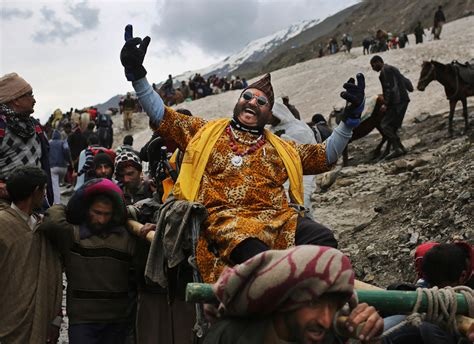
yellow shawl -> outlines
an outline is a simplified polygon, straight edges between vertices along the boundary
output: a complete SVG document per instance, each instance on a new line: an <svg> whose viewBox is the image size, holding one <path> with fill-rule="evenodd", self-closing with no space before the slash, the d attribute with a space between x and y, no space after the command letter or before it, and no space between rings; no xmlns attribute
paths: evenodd
<svg viewBox="0 0 474 344"><path fill-rule="evenodd" d="M211 152L215 144L222 133L229 124L230 119L221 119L209 122L199 130L189 143L185 152L178 179L174 187L174 196L178 199L184 199L190 201L195 201L197 197L202 177ZM303 206L303 185L302 180L303 170L300 158L294 147L269 131L265 130L265 138L277 151L280 157L283 161L289 177L290 183L290 195L293 201Z"/></svg>

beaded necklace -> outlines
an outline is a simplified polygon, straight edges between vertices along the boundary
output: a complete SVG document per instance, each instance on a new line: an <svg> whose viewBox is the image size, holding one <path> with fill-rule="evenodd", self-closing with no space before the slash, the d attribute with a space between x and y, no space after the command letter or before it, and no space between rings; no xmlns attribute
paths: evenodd
<svg viewBox="0 0 474 344"><path fill-rule="evenodd" d="M229 138L229 144L231 148L235 155L231 159L232 166L239 167L243 164L243 156L250 154L254 152L265 144L265 139L263 135L260 135L257 140L253 141L239 140L235 134L230 126L226 127L226 132ZM247 145L252 145L248 149L242 152L239 149L237 142Z"/></svg>

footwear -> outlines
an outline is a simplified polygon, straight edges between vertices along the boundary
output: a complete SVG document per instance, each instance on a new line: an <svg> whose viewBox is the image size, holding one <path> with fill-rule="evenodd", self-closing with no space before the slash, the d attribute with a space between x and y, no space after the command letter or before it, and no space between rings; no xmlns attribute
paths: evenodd
<svg viewBox="0 0 474 344"><path fill-rule="evenodd" d="M385 160L390 160L396 158L397 158L406 154L401 148L397 147L392 151L392 152L385 157Z"/></svg>

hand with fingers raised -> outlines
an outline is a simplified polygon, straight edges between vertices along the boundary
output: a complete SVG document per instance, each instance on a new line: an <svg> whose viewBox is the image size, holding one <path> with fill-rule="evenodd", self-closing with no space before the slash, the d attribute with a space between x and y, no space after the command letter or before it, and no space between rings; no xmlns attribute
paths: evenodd
<svg viewBox="0 0 474 344"><path fill-rule="evenodd" d="M121 51L120 56L121 62L125 69L125 74L128 81L135 81L140 79L146 76L147 72L143 66L143 62L151 39L147 35L143 40L139 37L133 37L133 26L129 24L125 28L125 32L124 36L125 40L125 43Z"/></svg>
<svg viewBox="0 0 474 344"><path fill-rule="evenodd" d="M354 78L350 78L343 86L346 91L341 92L340 96L346 100L346 105L344 111L342 115L342 119L349 127L353 128L357 127L360 123L360 118L365 106L365 79L363 73L359 73L356 75L357 81L356 85Z"/></svg>

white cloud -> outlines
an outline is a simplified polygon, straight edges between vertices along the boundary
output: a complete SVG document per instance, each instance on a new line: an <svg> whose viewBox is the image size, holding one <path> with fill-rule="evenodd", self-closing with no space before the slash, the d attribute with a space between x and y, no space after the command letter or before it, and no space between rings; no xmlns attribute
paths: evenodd
<svg viewBox="0 0 474 344"><path fill-rule="evenodd" d="M175 75L186 71L205 67L222 59L231 52L241 49L244 44L300 20L317 18L329 11L333 13L357 0L342 0L338 1L322 0L266 1L244 0L239 2L227 0L202 0L203 8L196 7L198 0L140 1L119 1L105 0L97 1L24 0L15 2L1 1L0 6L2 17L0 24L0 75L15 71L33 85L36 100L35 115L45 120L56 107L67 111L70 107L80 108L103 102L115 95L131 90L131 85L125 79L119 56L123 43L123 31L126 24L133 24L135 34L142 37L150 34L152 39L144 65L148 71L148 79L152 82L163 81L169 73ZM173 49L178 43L181 49ZM5 21L5 13L10 13ZM163 30L157 31L160 26Z"/></svg>

